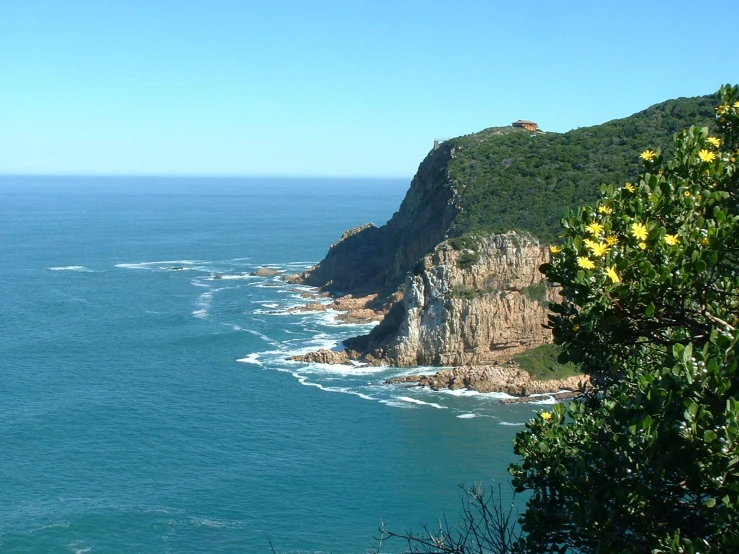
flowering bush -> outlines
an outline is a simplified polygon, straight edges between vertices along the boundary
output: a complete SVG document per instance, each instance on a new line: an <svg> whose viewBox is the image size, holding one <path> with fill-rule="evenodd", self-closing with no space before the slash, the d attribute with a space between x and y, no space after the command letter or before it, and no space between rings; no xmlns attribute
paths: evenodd
<svg viewBox="0 0 739 554"><path fill-rule="evenodd" d="M526 535L521 549L535 552L576 550L584 552L720 552L739 551L739 380L736 345L739 340L739 215L736 160L739 146L739 89L723 86L716 111L719 136L710 136L707 128L691 128L675 137L675 154L667 161L659 149L641 152L644 173L639 182L602 186L602 199L595 208L585 207L563 219L563 243L552 248L552 261L541 268L549 281L561 285L563 300L551 306L554 337L569 359L579 362L600 384L583 401L559 406L528 423L528 430L516 436L515 450L523 460L510 468L516 488L533 492L521 521Z"/></svg>

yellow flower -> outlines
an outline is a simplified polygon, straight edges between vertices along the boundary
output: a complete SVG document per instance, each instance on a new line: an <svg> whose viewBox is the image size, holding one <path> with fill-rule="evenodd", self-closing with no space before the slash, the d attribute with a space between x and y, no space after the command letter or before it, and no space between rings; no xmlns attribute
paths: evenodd
<svg viewBox="0 0 739 554"><path fill-rule="evenodd" d="M632 183L628 182L630 183L626 183L623 188L627 190L632 193L636 192L635 191L635 187Z"/></svg>
<svg viewBox="0 0 739 554"><path fill-rule="evenodd" d="M594 244L590 247L589 247L591 251L594 256L599 257L603 255L607 252L608 248L607 244L600 243L598 244Z"/></svg>
<svg viewBox="0 0 739 554"><path fill-rule="evenodd" d="M561 247L555 245L551 245L549 248L551 253L556 254L560 252L561 252Z"/></svg>
<svg viewBox="0 0 739 554"><path fill-rule="evenodd" d="M647 229L645 225L639 222L631 224L631 233L636 239L641 240L645 240L648 234Z"/></svg>
<svg viewBox="0 0 739 554"><path fill-rule="evenodd" d="M730 107L728 104L722 104L716 108L716 112L720 115L722 115L729 111Z"/></svg>
<svg viewBox="0 0 739 554"><path fill-rule="evenodd" d="M597 222L593 222L588 225L584 228L593 235L596 235L603 231L603 226Z"/></svg>
<svg viewBox="0 0 739 554"><path fill-rule="evenodd" d="M711 162L715 160L716 156L714 152L711 152L707 150L703 149L704 150L700 150L698 155L701 160L705 162Z"/></svg>
<svg viewBox="0 0 739 554"><path fill-rule="evenodd" d="M587 238L583 240L583 242L586 247L586 248L591 249L597 244L596 242L588 238Z"/></svg>
<svg viewBox="0 0 739 554"><path fill-rule="evenodd" d="M701 240L701 244L704 245L704 246L709 244L709 241L707 237L703 237Z"/></svg>
<svg viewBox="0 0 739 554"><path fill-rule="evenodd" d="M572 328L573 331L578 331L580 329L580 325L579 324L575 324Z"/></svg>
<svg viewBox="0 0 739 554"><path fill-rule="evenodd" d="M706 140L715 147L717 148L720 147L721 142L719 138L713 137L708 137Z"/></svg>
<svg viewBox="0 0 739 554"><path fill-rule="evenodd" d="M598 212L604 214L610 214L612 213L612 209L610 207L602 205L601 204L598 208Z"/></svg>
<svg viewBox="0 0 739 554"><path fill-rule="evenodd" d="M665 243L671 246L675 245L679 242L679 238L677 234L671 235L670 234L666 234L663 239Z"/></svg>
<svg viewBox="0 0 739 554"><path fill-rule="evenodd" d="M739 109L739 101L737 101L734 103L734 107L735 109Z"/></svg>
<svg viewBox="0 0 739 554"><path fill-rule="evenodd" d="M619 283L621 280L615 269L615 265L607 269L606 272L607 277L609 277L614 284Z"/></svg>
<svg viewBox="0 0 739 554"><path fill-rule="evenodd" d="M552 414L549 412L542 412L539 414L542 419L546 421L550 420L552 418Z"/></svg>
<svg viewBox="0 0 739 554"><path fill-rule="evenodd" d="M639 243L638 244L639 248L643 250L647 248L647 244L645 242L641 242Z"/></svg>
<svg viewBox="0 0 739 554"><path fill-rule="evenodd" d="M656 153L650 149L646 150L640 154L640 158L645 161L649 161L653 160L656 156Z"/></svg>
<svg viewBox="0 0 739 554"><path fill-rule="evenodd" d="M578 257L578 266L584 269L592 269L596 266L595 265L589 258L585 257Z"/></svg>
<svg viewBox="0 0 739 554"><path fill-rule="evenodd" d="M687 198L691 196L691 192L687 190L684 192L684 196Z"/></svg>
<svg viewBox="0 0 739 554"><path fill-rule="evenodd" d="M618 238L614 235L610 235L606 237L606 243L610 246L614 246L618 244Z"/></svg>

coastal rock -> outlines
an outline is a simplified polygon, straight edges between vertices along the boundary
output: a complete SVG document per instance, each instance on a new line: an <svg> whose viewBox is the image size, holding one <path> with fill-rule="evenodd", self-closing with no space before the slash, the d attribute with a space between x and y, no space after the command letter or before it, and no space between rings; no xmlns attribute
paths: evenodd
<svg viewBox="0 0 739 554"><path fill-rule="evenodd" d="M577 375L563 379L541 380L535 380L525 371L516 367L493 365L495 366L468 366L442 370L432 375L418 375L389 379L388 384L414 383L419 386L428 387L434 390L449 389L453 390L466 389L485 393L490 392L500 392L519 397L523 397L536 394L556 393L563 390L576 391L584 391L590 384L589 376Z"/></svg>
<svg viewBox="0 0 739 554"><path fill-rule="evenodd" d="M330 303L311 301L301 305L292 307L288 311L293 313L306 312L335 311L337 319L346 323L369 323L381 321L387 312L387 303L379 302L377 294L360 297L355 297L351 295L346 295L335 299ZM324 298L327 293L318 293L314 294L302 293L303 298Z"/></svg>
<svg viewBox="0 0 739 554"><path fill-rule="evenodd" d="M345 340L346 347L361 353L360 359L367 362L369 357L389 365L404 366L428 365L449 366L478 365L502 363L516 354L551 341L551 333L546 327L549 302L553 300L556 291L545 282L538 270L539 266L549 260L549 251L535 239L525 234L510 233L468 238L463 247L453 241L445 241L417 263L412 274L407 277L403 299L393 307L383 321L368 335Z"/></svg>
<svg viewBox="0 0 739 554"><path fill-rule="evenodd" d="M339 240L331 246L326 256L320 263L303 274L290 278L295 282L303 283L340 294L363 296L370 294L385 294L389 289L396 288L417 260L429 252L444 239L459 209L455 201L456 191L448 175L449 163L455 154L455 146L443 143L437 150L431 151L421 164L399 209L385 225L378 227L370 223L346 231Z"/></svg>
<svg viewBox="0 0 739 554"><path fill-rule="evenodd" d="M319 302L309 302L302 305L292 307L288 309L288 312L317 312L324 311L328 310L330 306Z"/></svg>
<svg viewBox="0 0 739 554"><path fill-rule="evenodd" d="M263 276L265 277L278 275L283 271L271 268L263 267L259 267L254 271L249 274L252 276Z"/></svg>
<svg viewBox="0 0 739 554"><path fill-rule="evenodd" d="M292 360L309 363L338 364L347 363L349 360L348 352L344 351L337 352L335 351L322 349L318 351L313 352L303 355L294 356L288 359Z"/></svg>

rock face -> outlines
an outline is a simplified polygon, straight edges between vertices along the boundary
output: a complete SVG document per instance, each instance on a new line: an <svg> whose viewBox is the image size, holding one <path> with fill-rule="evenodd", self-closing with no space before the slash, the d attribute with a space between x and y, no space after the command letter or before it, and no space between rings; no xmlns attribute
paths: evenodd
<svg viewBox="0 0 739 554"><path fill-rule="evenodd" d="M538 380L533 380L527 372L515 367L495 366L462 367L446 370L442 370L432 375L420 375L389 379L388 384L413 383L436 390L445 389L467 389L485 393L490 392L501 392L519 397L534 394L556 393L563 390L576 391L584 391L589 385L590 381L588 377L584 375L573 376L564 379Z"/></svg>
<svg viewBox="0 0 739 554"><path fill-rule="evenodd" d="M412 274L407 277L403 300L393 307L380 325L368 335L344 341L347 348L362 353L365 361L401 366L431 365L450 366L494 364L506 361L516 354L551 341L551 332L543 326L547 321L547 303L553 299L554 290L544 282L537 268L549 259L548 249L540 245L537 240L525 235L511 232L504 234L468 238L464 249L453 241L445 241L417 263Z"/></svg>
<svg viewBox="0 0 739 554"><path fill-rule="evenodd" d="M316 266L294 280L325 290L358 296L386 292L388 288L397 287L417 260L429 252L444 239L450 225L459 210L455 203L456 193L450 182L448 175L449 162L454 154L454 146L442 145L439 149L432 151L421 164L399 209L388 223L379 228L371 223L346 231L338 242L332 245L324 259Z"/></svg>

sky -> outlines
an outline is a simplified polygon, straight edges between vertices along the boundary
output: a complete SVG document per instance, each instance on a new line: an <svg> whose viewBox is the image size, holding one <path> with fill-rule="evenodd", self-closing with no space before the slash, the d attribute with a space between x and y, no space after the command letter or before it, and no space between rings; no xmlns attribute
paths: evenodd
<svg viewBox="0 0 739 554"><path fill-rule="evenodd" d="M739 82L739 64L734 37L739 24L739 11L725 2L669 0L560 1L248 0L0 0L0 174L394 177L411 178L436 139L455 137L521 119L535 120L543 130L562 132L627 116L669 98L713 94L722 83Z"/></svg>

